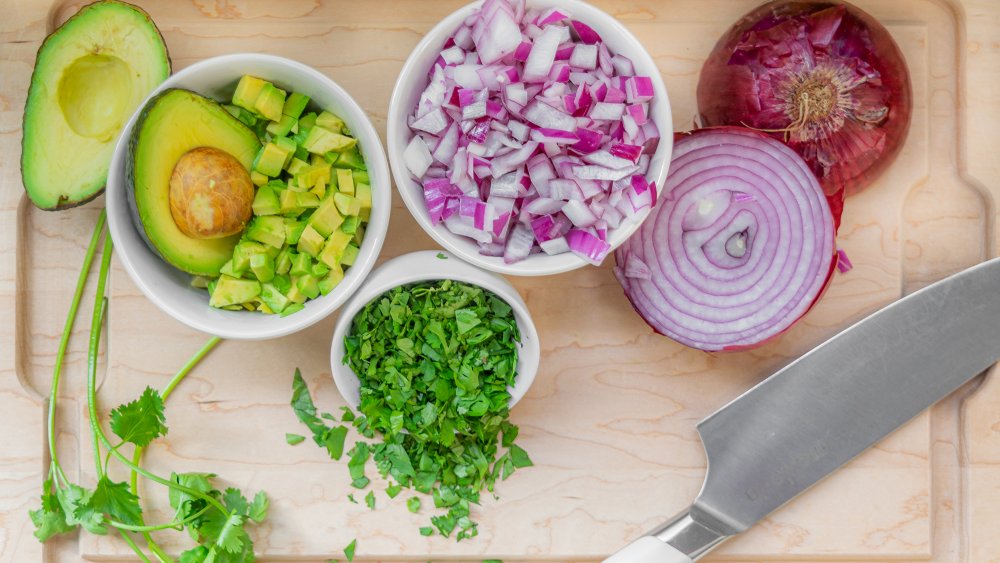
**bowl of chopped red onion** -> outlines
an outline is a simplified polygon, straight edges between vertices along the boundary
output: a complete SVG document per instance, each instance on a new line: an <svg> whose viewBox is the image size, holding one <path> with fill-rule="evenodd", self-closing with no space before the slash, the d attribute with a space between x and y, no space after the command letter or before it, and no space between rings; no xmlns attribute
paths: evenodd
<svg viewBox="0 0 1000 563"><path fill-rule="evenodd" d="M388 115L388 154L397 189L414 218L439 244L467 261L492 271L515 275L546 275L569 271L589 264L598 265L636 230L656 202L658 186L663 186L672 150L672 120L668 94L655 63L636 38L613 17L580 0L486 0L460 8L430 31L409 56L393 90Z"/></svg>

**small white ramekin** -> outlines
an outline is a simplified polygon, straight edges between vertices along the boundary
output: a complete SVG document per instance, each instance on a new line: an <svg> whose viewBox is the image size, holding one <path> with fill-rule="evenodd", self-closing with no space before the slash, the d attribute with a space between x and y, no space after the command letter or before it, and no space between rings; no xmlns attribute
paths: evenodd
<svg viewBox="0 0 1000 563"><path fill-rule="evenodd" d="M589 265L584 259L570 252L551 256L543 253L535 254L515 264L506 264L502 258L480 255L478 246L469 238L454 234L442 224L433 225L427 212L421 184L413 177L404 164L403 154L413 135L407 124L407 117L413 110L428 81L428 74L445 42L454 32L482 3L477 2L465 6L452 13L426 34L407 59L399 75L390 100L387 123L387 147L394 180L405 204L419 225L438 243L461 258L488 270L510 275L537 276L561 273ZM599 33L612 53L622 54L632 60L636 74L650 76L656 93L650 107L650 117L660 130L661 138L645 178L661 188L666 177L673 147L673 125L669 98L659 70L654 61L635 36L612 16L581 0L528 0L529 7L546 8L556 6L591 27ZM610 232L609 242L613 250L626 240L639 226L650 212L646 209Z"/></svg>
<svg viewBox="0 0 1000 563"><path fill-rule="evenodd" d="M360 401L360 383L356 375L344 361L345 351L344 339L350 332L355 315L366 305L386 292L396 287L423 281L450 279L481 287L495 294L511 306L521 337L515 384L510 390L511 395L510 406L516 404L525 394L533 383L540 361L540 345L537 331L526 305L514 287L500 276L484 271L458 259L453 254L434 251L420 251L403 255L383 263L369 277L365 283L343 307L335 327L331 349L331 367L336 386L349 405L356 408Z"/></svg>
<svg viewBox="0 0 1000 563"><path fill-rule="evenodd" d="M126 270L143 294L168 315L197 330L226 338L256 340L275 338L296 332L312 325L335 311L360 285L373 266L385 239L391 206L390 177L385 155L378 135L365 113L343 88L317 70L292 60L264 54L235 54L211 58L194 64L174 74L150 94L150 98L167 88L184 88L217 100L229 100L241 76L249 74L271 81L281 88L306 94L317 106L338 114L356 137L367 166L373 194L371 217L355 264L346 270L344 279L330 294L306 302L304 309L286 317L241 311L229 311L209 307L207 291L190 287L190 275L175 268L160 258L148 243L139 221L125 171L129 143L141 106L125 126L114 150L106 190L106 203L109 227L115 247Z"/></svg>

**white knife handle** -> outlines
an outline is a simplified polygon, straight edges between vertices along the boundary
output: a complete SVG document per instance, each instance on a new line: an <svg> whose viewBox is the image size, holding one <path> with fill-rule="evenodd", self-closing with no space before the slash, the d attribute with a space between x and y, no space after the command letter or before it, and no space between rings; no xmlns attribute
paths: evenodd
<svg viewBox="0 0 1000 563"><path fill-rule="evenodd" d="M658 539L650 536L644 536L628 545L606 559L602 563L694 563L687 555Z"/></svg>

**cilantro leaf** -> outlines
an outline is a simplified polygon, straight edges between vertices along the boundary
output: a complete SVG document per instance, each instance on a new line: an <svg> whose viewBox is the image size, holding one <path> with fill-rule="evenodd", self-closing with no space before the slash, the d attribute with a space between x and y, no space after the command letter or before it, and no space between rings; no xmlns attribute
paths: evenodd
<svg viewBox="0 0 1000 563"><path fill-rule="evenodd" d="M514 444L511 444L510 451L511 462L515 468L522 468L532 466L534 465L527 452L520 447Z"/></svg>
<svg viewBox="0 0 1000 563"><path fill-rule="evenodd" d="M67 524L74 526L78 524L92 534L101 535L106 535L108 530L102 513L96 511L89 503L90 498L94 492L70 483L67 488L56 490L58 501L66 517Z"/></svg>
<svg viewBox="0 0 1000 563"><path fill-rule="evenodd" d="M43 492L41 496L41 508L29 512L29 516L35 527L34 535L43 543L53 536L74 530L75 526L68 523L67 516L57 497L57 493L53 492L54 486L53 480L49 478L43 483Z"/></svg>
<svg viewBox="0 0 1000 563"><path fill-rule="evenodd" d="M230 487L225 490L222 497L223 503L230 511L238 515L244 516L247 515L249 503L240 490Z"/></svg>
<svg viewBox="0 0 1000 563"><path fill-rule="evenodd" d="M324 432L322 444L327 450L330 456L335 460L339 460L343 456L345 441L348 430L346 426L338 426L328 429Z"/></svg>
<svg viewBox="0 0 1000 563"><path fill-rule="evenodd" d="M407 501L407 506L408 510L412 513L416 513L420 511L421 505L421 499L418 497L410 497Z"/></svg>
<svg viewBox="0 0 1000 563"><path fill-rule="evenodd" d="M434 529L431 527L423 527L419 528L419 533L423 536L429 536L433 534Z"/></svg>
<svg viewBox="0 0 1000 563"><path fill-rule="evenodd" d="M386 491L387 496L391 499L393 499L400 493L402 489L401 485L397 483L394 483L387 486Z"/></svg>
<svg viewBox="0 0 1000 563"><path fill-rule="evenodd" d="M322 419L317 416L317 411L307 386L298 368L296 368L293 378L293 392L291 402L292 408L298 419L310 429L317 445L323 446L323 438L326 432L327 428Z"/></svg>
<svg viewBox="0 0 1000 563"><path fill-rule="evenodd" d="M438 252L436 256L439 259L443 259L441 260L448 259L448 258L449 257L442 252Z"/></svg>
<svg viewBox="0 0 1000 563"><path fill-rule="evenodd" d="M179 558L178 563L203 563L208 559L209 553L209 549L204 546L200 545L181 553Z"/></svg>
<svg viewBox="0 0 1000 563"><path fill-rule="evenodd" d="M145 448L153 439L167 434L163 402L159 392L148 386L137 400L119 406L111 411L110 426L113 432L123 440Z"/></svg>
<svg viewBox="0 0 1000 563"><path fill-rule="evenodd" d="M366 505L372 510L374 510L376 501L374 491L369 491L365 498Z"/></svg>
<svg viewBox="0 0 1000 563"><path fill-rule="evenodd" d="M358 504L358 503L353 494L354 493L349 493L347 496L348 499L351 503Z"/></svg>
<svg viewBox="0 0 1000 563"><path fill-rule="evenodd" d="M285 436L286 442L290 445L295 445L299 444L305 440L305 437L301 435L292 433L286 433Z"/></svg>
<svg viewBox="0 0 1000 563"><path fill-rule="evenodd" d="M252 520L257 523L262 523L265 519L269 509L269 499L263 491L258 491L249 507L246 515Z"/></svg>
<svg viewBox="0 0 1000 563"><path fill-rule="evenodd" d="M345 547L343 551L346 557L349 562L353 561L355 553L357 541L358 540L354 539Z"/></svg>
<svg viewBox="0 0 1000 563"><path fill-rule="evenodd" d="M113 518L127 524L140 525L142 511L137 497L129 491L127 483L123 482L112 482L106 474L99 479L96 487L87 504L96 512L108 514Z"/></svg>

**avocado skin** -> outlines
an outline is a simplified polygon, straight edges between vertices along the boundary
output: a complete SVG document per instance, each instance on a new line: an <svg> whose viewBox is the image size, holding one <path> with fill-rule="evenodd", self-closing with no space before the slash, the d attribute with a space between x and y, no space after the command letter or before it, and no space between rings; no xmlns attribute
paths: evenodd
<svg viewBox="0 0 1000 563"><path fill-rule="evenodd" d="M201 268L191 263L172 258L159 248L160 245L175 245L172 237L161 234L143 222L144 214L150 214L150 209L144 212L136 186L137 164L140 139L155 108L166 98L183 94L187 95L218 107L220 119L226 119L228 126L238 130L238 134L257 143L254 152L258 150L260 145L259 140L253 131L226 111L215 101L190 90L179 88L169 88L160 92L150 99L140 111L128 141L125 168L126 189L137 213L134 217L136 225L148 246L163 260L178 269L192 274L213 277L219 275L218 268L211 269ZM230 244L227 261L240 237L239 234L224 238L199 241L180 234L183 244L194 245L201 243L210 244ZM175 227L169 205L158 212L165 213L170 225ZM168 183L163 187L169 189Z"/></svg>
<svg viewBox="0 0 1000 563"><path fill-rule="evenodd" d="M22 114L22 134L20 168L23 183L26 163L26 153L23 133L26 129L28 116L27 104L38 87L41 81L39 75L40 68L37 62L39 57L54 38L58 39L58 32L78 18L85 17L88 11L107 5L114 5L126 7L135 11L154 32L163 46L162 58L165 63L167 77L172 73L172 63L162 34L148 13L138 6L119 0L98 0L83 7L44 39L36 53L36 63L33 68L25 103L25 110ZM76 199L61 198L56 205L49 207L39 205L32 196L31 192L25 184L24 188L29 198L37 208L47 211L59 211L81 206L88 203L103 194L107 178L107 171L97 183L98 185L88 188L80 198ZM42 72L48 70L43 67Z"/></svg>

